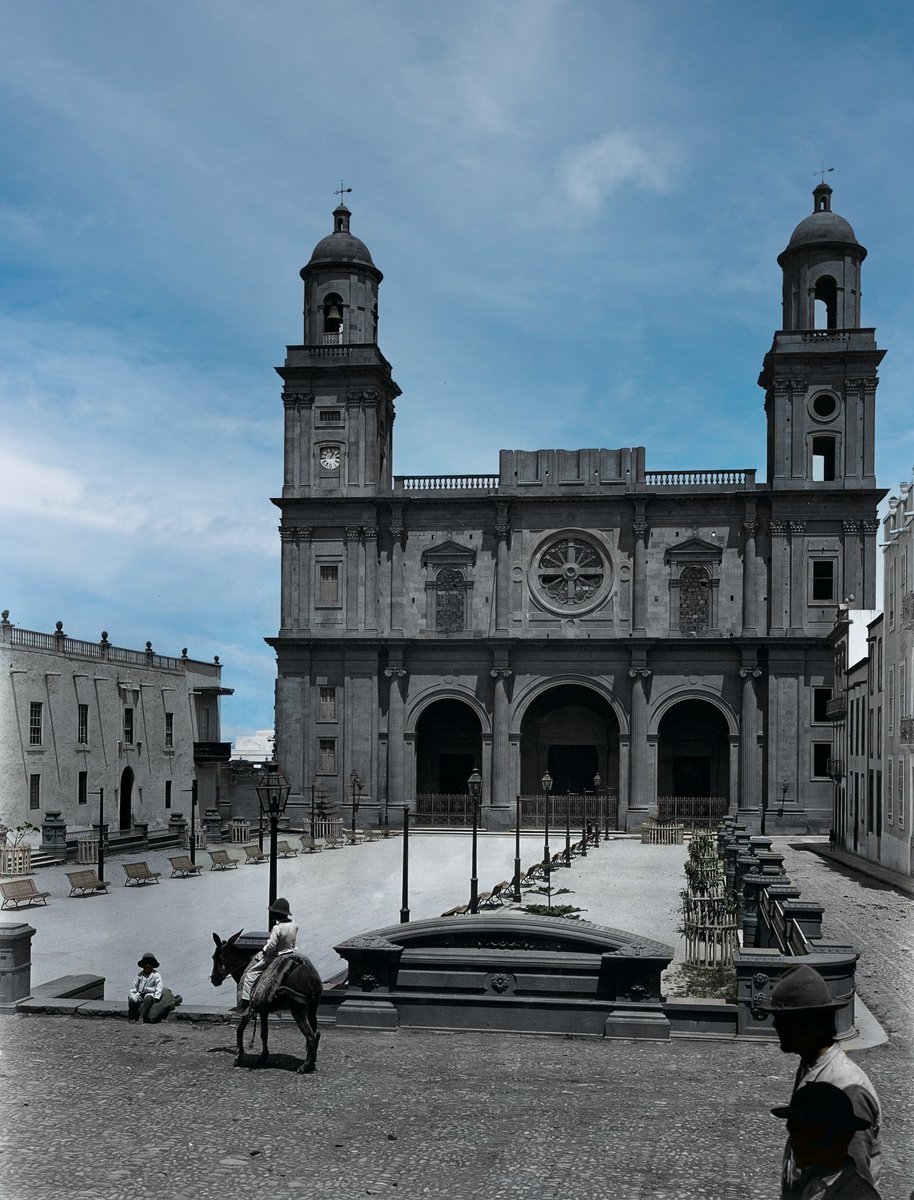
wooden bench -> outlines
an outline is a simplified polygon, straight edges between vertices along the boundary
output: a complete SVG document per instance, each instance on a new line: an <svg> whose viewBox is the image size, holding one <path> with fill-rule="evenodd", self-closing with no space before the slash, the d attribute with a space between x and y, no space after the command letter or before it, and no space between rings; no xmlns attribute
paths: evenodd
<svg viewBox="0 0 914 1200"><path fill-rule="evenodd" d="M458 905L440 915L443 917L449 917L468 913L469 909L469 905L467 903L462 905Z"/></svg>
<svg viewBox="0 0 914 1200"><path fill-rule="evenodd" d="M148 865L144 860L138 862L121 864L126 874L125 887L132 883L138 886L148 883L159 883L160 873L151 871Z"/></svg>
<svg viewBox="0 0 914 1200"><path fill-rule="evenodd" d="M322 844L309 835L306 835L301 838L303 852L312 853L320 852L323 848Z"/></svg>
<svg viewBox="0 0 914 1200"><path fill-rule="evenodd" d="M402 831L393 829L386 825L380 827L380 832L382 837L385 838L401 836Z"/></svg>
<svg viewBox="0 0 914 1200"><path fill-rule="evenodd" d="M505 880L500 882L493 887L489 899L489 907L499 906L503 903L507 893L513 889L513 881L509 881Z"/></svg>
<svg viewBox="0 0 914 1200"><path fill-rule="evenodd" d="M169 858L169 862L172 867L171 878L177 877L184 878L191 876L201 875L201 867L192 861L188 855L181 855Z"/></svg>
<svg viewBox="0 0 914 1200"><path fill-rule="evenodd" d="M359 845L364 839L362 831L358 830L345 830L344 832L346 843L350 845Z"/></svg>
<svg viewBox="0 0 914 1200"><path fill-rule="evenodd" d="M367 827L364 833L364 840L370 842L374 842L379 840L381 836L381 830L374 827Z"/></svg>
<svg viewBox="0 0 914 1200"><path fill-rule="evenodd" d="M107 894L108 881L102 881L94 870L83 870L66 873L71 889L68 896L73 897L78 895L82 896L103 891Z"/></svg>
<svg viewBox="0 0 914 1200"><path fill-rule="evenodd" d="M268 854L260 850L258 846L245 846L243 847L247 862L252 863L258 863L267 861Z"/></svg>
<svg viewBox="0 0 914 1200"><path fill-rule="evenodd" d="M0 884L3 900L0 908L5 909L12 904L18 909L20 904L46 903L46 898L51 894L47 892L41 892L36 889L34 878L27 877Z"/></svg>
<svg viewBox="0 0 914 1200"><path fill-rule="evenodd" d="M328 849L341 848L344 844L344 839L337 834L332 832L327 834L324 840L324 846Z"/></svg>
<svg viewBox="0 0 914 1200"><path fill-rule="evenodd" d="M211 859L211 870L237 868L239 861L223 849L206 850Z"/></svg>
<svg viewBox="0 0 914 1200"><path fill-rule="evenodd" d="M278 856L285 858L292 856L296 856L300 852L295 848L286 840L278 840L276 844L276 851Z"/></svg>

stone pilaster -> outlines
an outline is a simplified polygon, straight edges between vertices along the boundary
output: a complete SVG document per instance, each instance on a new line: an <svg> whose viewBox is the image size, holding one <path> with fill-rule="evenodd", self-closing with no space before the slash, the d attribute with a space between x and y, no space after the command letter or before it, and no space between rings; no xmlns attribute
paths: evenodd
<svg viewBox="0 0 914 1200"><path fill-rule="evenodd" d="M757 612L758 598L756 543L757 523L753 514L744 520L743 525L744 537L742 614L743 636L754 636L758 635L758 616Z"/></svg>
<svg viewBox="0 0 914 1200"><path fill-rule="evenodd" d="M360 529L355 527L348 527L346 531L346 630L353 631L358 629L359 586L361 577L360 566Z"/></svg>
<svg viewBox="0 0 914 1200"><path fill-rule="evenodd" d="M789 633L797 635L803 634L805 625L806 581L806 522L793 521L789 523L790 541L790 580Z"/></svg>
<svg viewBox="0 0 914 1200"><path fill-rule="evenodd" d="M365 629L369 632L376 632L378 627L378 599L377 595L378 575L378 560L377 541L378 531L376 527L370 526L364 529L365 569Z"/></svg>
<svg viewBox="0 0 914 1200"><path fill-rule="evenodd" d="M492 769L491 782L489 790L490 801L493 806L507 807L513 799L510 759L509 732L510 722L510 702L508 694L508 681L513 673L508 667L494 667L488 672L494 680Z"/></svg>

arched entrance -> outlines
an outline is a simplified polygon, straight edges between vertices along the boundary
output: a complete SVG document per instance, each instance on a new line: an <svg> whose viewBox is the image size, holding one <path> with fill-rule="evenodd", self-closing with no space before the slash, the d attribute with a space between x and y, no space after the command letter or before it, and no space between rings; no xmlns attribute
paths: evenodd
<svg viewBox="0 0 914 1200"><path fill-rule="evenodd" d="M467 783L474 767L482 768L482 731L479 717L470 705L460 700L449 698L433 702L421 713L416 726L416 791L417 819L421 822L439 824L465 824L471 819Z"/></svg>
<svg viewBox="0 0 914 1200"><path fill-rule="evenodd" d="M729 763L730 746L727 721L722 712L710 702L699 699L684 699L671 707L662 717L659 726L658 765L658 814L661 819L701 819L724 815L728 809L730 780Z"/></svg>
<svg viewBox="0 0 914 1200"><path fill-rule="evenodd" d="M619 729L616 717L609 703L595 691L582 685L564 684L549 689L535 698L524 715L521 726L520 761L521 793L528 796L540 795L542 775L548 770L553 779L553 794L593 792L595 775L600 775L602 788L618 794L619 757Z"/></svg>
<svg viewBox="0 0 914 1200"><path fill-rule="evenodd" d="M130 767L125 767L121 776L119 792L119 830L123 831L132 829L132 797L134 781L134 773Z"/></svg>

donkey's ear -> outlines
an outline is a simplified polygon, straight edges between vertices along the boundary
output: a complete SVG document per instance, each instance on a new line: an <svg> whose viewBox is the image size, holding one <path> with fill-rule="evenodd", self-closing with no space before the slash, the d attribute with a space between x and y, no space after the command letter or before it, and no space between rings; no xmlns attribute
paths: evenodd
<svg viewBox="0 0 914 1200"><path fill-rule="evenodd" d="M213 932L213 939L217 947L222 946L222 940L217 933Z"/></svg>
<svg viewBox="0 0 914 1200"><path fill-rule="evenodd" d="M233 944L237 938L241 936L243 929L241 929L227 939L227 944Z"/></svg>

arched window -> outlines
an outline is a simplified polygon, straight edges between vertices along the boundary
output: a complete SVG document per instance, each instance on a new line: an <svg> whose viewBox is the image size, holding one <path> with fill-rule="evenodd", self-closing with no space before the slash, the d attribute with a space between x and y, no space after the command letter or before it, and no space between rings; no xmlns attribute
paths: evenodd
<svg viewBox="0 0 914 1200"><path fill-rule="evenodd" d="M836 479L836 439L831 436L821 435L812 438L811 451L812 460L811 464L813 481L832 481Z"/></svg>
<svg viewBox="0 0 914 1200"><path fill-rule="evenodd" d="M324 299L322 304L323 320L323 338L324 344L338 344L342 342L343 317L343 299L336 293L330 293Z"/></svg>
<svg viewBox="0 0 914 1200"><path fill-rule="evenodd" d="M466 590L466 582L461 571L454 567L441 567L435 578L435 618L436 632L443 633L463 632L465 628Z"/></svg>
<svg viewBox="0 0 914 1200"><path fill-rule="evenodd" d="M838 293L836 281L831 276L821 276L816 282L814 295L815 305L815 329L832 330L837 328L837 305Z"/></svg>
<svg viewBox="0 0 914 1200"><path fill-rule="evenodd" d="M710 577L703 565L689 564L682 568L679 578L679 630L685 633L705 633L710 627L711 600L710 595Z"/></svg>

